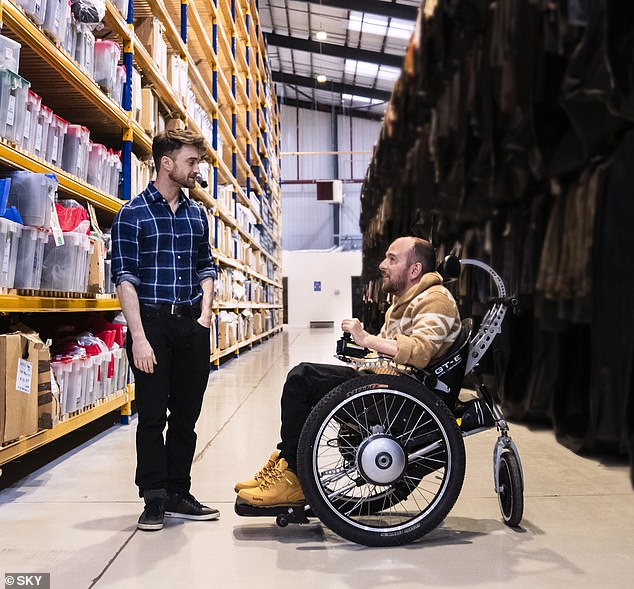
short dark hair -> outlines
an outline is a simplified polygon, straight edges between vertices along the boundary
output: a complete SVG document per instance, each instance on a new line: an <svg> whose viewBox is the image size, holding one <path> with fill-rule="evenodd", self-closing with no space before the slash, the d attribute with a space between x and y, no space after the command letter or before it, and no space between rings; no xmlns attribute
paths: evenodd
<svg viewBox="0 0 634 589"><path fill-rule="evenodd" d="M180 150L185 145L191 145L197 148L202 158L205 151L205 141L202 135L193 132L189 130L182 130L167 130L156 135L153 140L152 149L153 160L157 171L160 169L160 161L163 156L170 156L175 152Z"/></svg>
<svg viewBox="0 0 634 589"><path fill-rule="evenodd" d="M423 268L423 273L432 272L436 270L437 266L437 259L435 250L430 242L418 237L411 237L414 243L411 251L409 255L409 264L411 265L417 262L420 262Z"/></svg>

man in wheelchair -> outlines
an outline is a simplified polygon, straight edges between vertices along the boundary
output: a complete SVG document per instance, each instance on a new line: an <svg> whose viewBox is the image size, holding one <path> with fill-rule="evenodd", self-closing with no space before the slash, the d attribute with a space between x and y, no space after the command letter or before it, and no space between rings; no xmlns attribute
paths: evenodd
<svg viewBox="0 0 634 589"><path fill-rule="evenodd" d="M389 246L384 259L379 266L382 278L382 289L393 297L393 302L387 312L379 335L368 334L358 319L347 319L342 322L343 331L349 334L355 344L392 359L397 364L421 370L446 355L461 333L460 315L454 298L443 284L443 278L436 270L436 253L428 241L412 236L398 238ZM238 482L235 487L239 500L253 506L269 507L297 505L305 500L297 475L297 448L302 429L313 407L330 391L345 382L359 376L359 371L353 367L310 363L301 363L288 373L281 397L281 440L265 465L251 480Z"/></svg>

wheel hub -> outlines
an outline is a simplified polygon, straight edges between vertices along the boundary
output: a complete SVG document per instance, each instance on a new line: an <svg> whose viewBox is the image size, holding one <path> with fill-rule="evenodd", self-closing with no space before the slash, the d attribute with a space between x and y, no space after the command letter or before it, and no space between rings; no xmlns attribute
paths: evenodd
<svg viewBox="0 0 634 589"><path fill-rule="evenodd" d="M359 472L366 481L373 484L388 485L393 483L400 479L404 472L407 464L405 452L401 445L391 436L383 434L375 434L363 440L358 449L356 461Z"/></svg>

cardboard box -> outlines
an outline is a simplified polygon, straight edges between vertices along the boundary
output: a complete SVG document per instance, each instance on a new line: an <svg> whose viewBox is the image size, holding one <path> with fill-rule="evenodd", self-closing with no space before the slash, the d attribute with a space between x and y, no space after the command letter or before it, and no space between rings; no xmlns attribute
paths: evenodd
<svg viewBox="0 0 634 589"><path fill-rule="evenodd" d="M93 293L105 293L105 267L104 263L105 257L105 245L103 239L91 237L91 250L89 263L88 282L88 292Z"/></svg>
<svg viewBox="0 0 634 589"><path fill-rule="evenodd" d="M223 350L229 348L236 344L236 328L237 324L233 321L221 320L218 324L218 349Z"/></svg>
<svg viewBox="0 0 634 589"><path fill-rule="evenodd" d="M38 393L37 386L38 352L33 341L23 334L19 333L0 334L0 442L4 443L38 432Z"/></svg>

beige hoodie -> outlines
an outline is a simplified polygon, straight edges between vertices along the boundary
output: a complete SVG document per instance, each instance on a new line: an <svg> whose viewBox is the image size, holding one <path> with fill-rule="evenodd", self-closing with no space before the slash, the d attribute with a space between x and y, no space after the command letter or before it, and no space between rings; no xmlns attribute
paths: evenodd
<svg viewBox="0 0 634 589"><path fill-rule="evenodd" d="M380 333L380 337L397 340L397 353L393 360L398 364L408 365L424 369L432 360L441 358L449 349L460 333L461 323L457 306L452 294L442 285L443 279L438 272L431 272L423 275L418 283L396 300L387 311L384 324Z"/></svg>

